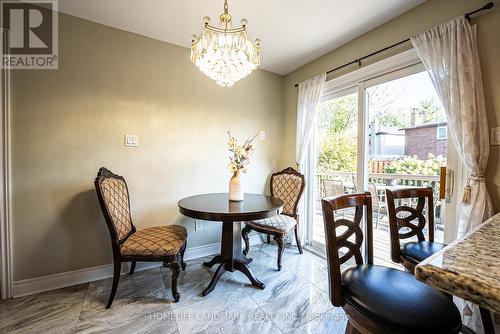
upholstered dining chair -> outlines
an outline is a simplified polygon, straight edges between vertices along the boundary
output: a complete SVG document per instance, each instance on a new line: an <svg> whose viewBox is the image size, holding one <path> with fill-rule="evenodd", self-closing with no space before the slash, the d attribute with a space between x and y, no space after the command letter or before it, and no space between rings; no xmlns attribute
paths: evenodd
<svg viewBox="0 0 500 334"><path fill-rule="evenodd" d="M248 235L250 231L254 230L267 235L269 241L271 234L278 245L278 251L277 266L280 271L282 267L282 256L285 246L284 238L293 230L295 234L296 243L300 254L303 254L299 233L299 225L298 204L303 193L305 185L305 177L290 166L282 171L272 174L270 184L271 195L280 199L285 203L281 214L270 218L245 222L245 226L242 230L242 236L245 242L245 248L242 252L246 255L249 250L249 240Z"/></svg>
<svg viewBox="0 0 500 334"><path fill-rule="evenodd" d="M459 333L462 327L459 310L447 295L416 280L411 273L391 268L373 265L373 245L372 206L370 192L358 194L348 194L322 200L323 215L326 237L327 262L329 281L329 295L331 303L335 306L343 308L349 319L345 333L435 333L446 334ZM335 210L355 209L353 221L346 219L336 219ZM348 263L354 263L342 272L340 267ZM365 211L365 235L362 228L363 213ZM363 244L367 246L365 259L362 250Z"/></svg>
<svg viewBox="0 0 500 334"><path fill-rule="evenodd" d="M167 225L148 228L137 231L131 219L130 202L128 188L124 178L103 167L99 169L95 182L94 182L100 206L110 233L113 254L114 266L112 288L106 308L110 308L115 296L120 278L122 262L131 262L130 276L134 273L137 262L163 262L163 266L170 268L172 272L172 278L171 289L175 302L179 301L180 295L177 289L177 282L181 269L185 269L185 263L183 259L186 246L187 232L184 226L176 225Z"/></svg>
<svg viewBox="0 0 500 334"><path fill-rule="evenodd" d="M424 188L420 187L405 188L400 188L386 189L386 195L388 208L391 245L391 257L393 262L400 263L409 271L413 273L417 264L447 246L434 241L434 221L433 190L429 187ZM407 242L402 245L402 240L414 238L418 240ZM423 232L427 225L428 239L427 241ZM416 199L416 207L412 208L409 204ZM397 201L402 201L402 204L397 205ZM424 214L425 210L427 214L427 220Z"/></svg>

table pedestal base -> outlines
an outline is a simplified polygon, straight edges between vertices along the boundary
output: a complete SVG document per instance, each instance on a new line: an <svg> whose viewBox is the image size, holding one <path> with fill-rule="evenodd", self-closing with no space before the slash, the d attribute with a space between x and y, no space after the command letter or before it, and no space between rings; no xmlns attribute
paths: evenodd
<svg viewBox="0 0 500 334"><path fill-rule="evenodd" d="M233 272L237 270L245 274L253 285L261 289L265 289L265 285L257 279L247 265L252 259L247 258L242 254L241 241L241 222L223 222L221 249L221 254L214 257L211 261L202 264L210 268L219 263L219 265L208 287L203 291L202 295L205 296L214 290L215 287L221 276L227 271Z"/></svg>

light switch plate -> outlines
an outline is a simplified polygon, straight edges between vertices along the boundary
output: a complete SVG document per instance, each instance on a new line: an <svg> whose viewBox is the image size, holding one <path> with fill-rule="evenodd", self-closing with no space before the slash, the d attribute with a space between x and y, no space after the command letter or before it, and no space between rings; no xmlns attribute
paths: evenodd
<svg viewBox="0 0 500 334"><path fill-rule="evenodd" d="M266 140L266 132L265 130L261 130L259 134L259 139L263 141Z"/></svg>
<svg viewBox="0 0 500 334"><path fill-rule="evenodd" d="M490 145L500 145L500 127L494 127L496 128L491 128L491 132Z"/></svg>
<svg viewBox="0 0 500 334"><path fill-rule="evenodd" d="M125 134L125 146L128 147L138 147L139 145L139 136L137 135L133 135Z"/></svg>

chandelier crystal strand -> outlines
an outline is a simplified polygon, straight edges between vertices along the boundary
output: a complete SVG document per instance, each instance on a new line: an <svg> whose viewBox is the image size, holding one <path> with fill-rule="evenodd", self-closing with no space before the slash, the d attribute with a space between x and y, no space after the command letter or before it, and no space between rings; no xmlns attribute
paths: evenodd
<svg viewBox="0 0 500 334"><path fill-rule="evenodd" d="M246 31L247 21L244 19L241 20L241 27L232 29L228 27L232 19L228 9L227 0L224 2L224 13L220 15L220 20L223 26L221 29L210 25L210 18L206 17L204 19L205 26L200 36L193 35L192 39L191 56L191 61L205 74L221 86L230 87L236 82L247 76L260 65L260 40L253 41L249 39Z"/></svg>

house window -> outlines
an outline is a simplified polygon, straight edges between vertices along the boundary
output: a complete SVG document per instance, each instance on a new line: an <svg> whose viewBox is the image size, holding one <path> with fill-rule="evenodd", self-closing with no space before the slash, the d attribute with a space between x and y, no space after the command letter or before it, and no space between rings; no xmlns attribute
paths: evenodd
<svg viewBox="0 0 500 334"><path fill-rule="evenodd" d="M445 126L440 126L438 127L437 128L437 139L440 140L447 139L447 127Z"/></svg>

